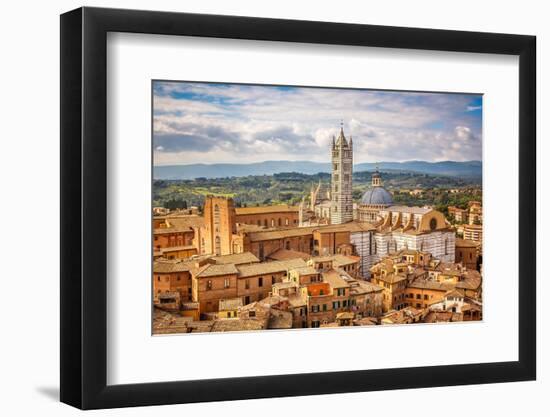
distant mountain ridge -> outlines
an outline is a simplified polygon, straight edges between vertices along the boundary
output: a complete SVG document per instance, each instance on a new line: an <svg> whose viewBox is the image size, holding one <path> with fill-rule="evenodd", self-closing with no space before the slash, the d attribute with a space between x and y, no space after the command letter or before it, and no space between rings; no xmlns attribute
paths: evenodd
<svg viewBox="0 0 550 417"><path fill-rule="evenodd" d="M155 166L153 170L153 176L155 180L182 180L200 178L240 177L251 175L271 175L284 172L295 172L312 175L322 172L329 173L332 164L307 161L264 161L264 162L245 164L199 164ZM420 161L407 161L405 162L394 162L362 163L354 165L354 172L374 170L377 166L382 171L386 170L408 172L414 172L427 174L469 178L482 176L482 161L467 161L463 162L451 161L432 162Z"/></svg>

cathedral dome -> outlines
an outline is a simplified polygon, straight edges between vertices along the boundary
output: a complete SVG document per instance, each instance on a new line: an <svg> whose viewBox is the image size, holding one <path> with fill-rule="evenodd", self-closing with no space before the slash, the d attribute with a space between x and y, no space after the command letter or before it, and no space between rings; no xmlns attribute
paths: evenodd
<svg viewBox="0 0 550 417"><path fill-rule="evenodd" d="M365 205L386 205L388 206L393 204L392 195L387 190L380 186L376 186L369 189L363 194L362 198L361 203Z"/></svg>

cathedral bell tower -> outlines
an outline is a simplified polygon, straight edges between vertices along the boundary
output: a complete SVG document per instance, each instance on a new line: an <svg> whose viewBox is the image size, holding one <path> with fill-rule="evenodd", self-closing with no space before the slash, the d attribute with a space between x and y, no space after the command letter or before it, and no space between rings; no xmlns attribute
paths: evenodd
<svg viewBox="0 0 550 417"><path fill-rule="evenodd" d="M352 182L353 158L353 144L351 135L348 142L344 134L342 122L339 135L337 139L333 137L332 144L332 166L331 189L331 224L342 224L353 220Z"/></svg>

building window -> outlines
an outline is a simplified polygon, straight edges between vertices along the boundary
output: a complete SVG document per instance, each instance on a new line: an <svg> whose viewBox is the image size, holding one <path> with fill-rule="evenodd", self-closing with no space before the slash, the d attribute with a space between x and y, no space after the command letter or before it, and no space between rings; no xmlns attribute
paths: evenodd
<svg viewBox="0 0 550 417"><path fill-rule="evenodd" d="M263 277L259 277L258 280L258 286L261 287L263 286Z"/></svg>
<svg viewBox="0 0 550 417"><path fill-rule="evenodd" d="M416 299L421 299L421 294L416 294Z"/></svg>
<svg viewBox="0 0 550 417"><path fill-rule="evenodd" d="M250 289L250 281L251 280L247 279L245 281L245 289Z"/></svg>
<svg viewBox="0 0 550 417"><path fill-rule="evenodd" d="M212 288L212 280L208 280L207 283L207 290L211 290Z"/></svg>
<svg viewBox="0 0 550 417"><path fill-rule="evenodd" d="M289 218L285 219L285 225L288 226L289 224L289 220L287 219Z"/></svg>
<svg viewBox="0 0 550 417"><path fill-rule="evenodd" d="M249 310L249 317L256 317L256 312L251 310L250 312Z"/></svg>
<svg viewBox="0 0 550 417"><path fill-rule="evenodd" d="M275 220L273 219L271 219L271 227L274 227L275 225Z"/></svg>
<svg viewBox="0 0 550 417"><path fill-rule="evenodd" d="M225 278L224 281L224 288L229 288L230 286L230 280L229 278Z"/></svg>

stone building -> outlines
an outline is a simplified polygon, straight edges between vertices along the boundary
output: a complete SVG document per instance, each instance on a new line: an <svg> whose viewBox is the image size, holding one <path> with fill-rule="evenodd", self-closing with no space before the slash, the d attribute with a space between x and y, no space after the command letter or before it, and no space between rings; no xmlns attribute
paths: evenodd
<svg viewBox="0 0 550 417"><path fill-rule="evenodd" d="M237 295L242 298L245 305L255 301L258 301L268 296L272 290L272 286L277 283L281 282L288 276L289 270L296 268L305 267L306 263L301 259L292 259L294 260L265 262L254 264L237 266L238 272Z"/></svg>
<svg viewBox="0 0 550 417"><path fill-rule="evenodd" d="M210 196L205 200L204 211L204 220L205 226L200 233L200 253L223 255L234 253L233 246L233 237L236 232L236 215L233 200L228 198Z"/></svg>
<svg viewBox="0 0 550 417"><path fill-rule="evenodd" d="M482 243L483 237L483 229L482 225L473 224L463 225L463 239L481 243Z"/></svg>
<svg viewBox="0 0 550 417"><path fill-rule="evenodd" d="M155 303L159 300L159 296L164 293L179 292L181 301L192 301L192 296L191 265L187 262L178 258L177 260L160 260L153 263L153 302Z"/></svg>
<svg viewBox="0 0 550 417"><path fill-rule="evenodd" d="M459 223L464 223L468 221L468 210L453 206L449 206L448 209L449 216L456 222Z"/></svg>
<svg viewBox="0 0 550 417"><path fill-rule="evenodd" d="M299 219L299 206L279 205L274 205L272 206L246 207L239 207L235 208L235 219L236 223L241 224L254 225L267 228L282 228L297 227Z"/></svg>
<svg viewBox="0 0 550 417"><path fill-rule="evenodd" d="M483 221L482 208L481 202L477 201L470 201L468 204L468 221L470 225L481 225Z"/></svg>
<svg viewBox="0 0 550 417"><path fill-rule="evenodd" d="M204 224L203 218L195 215L183 215L179 216L157 216L153 218L153 251L155 257L163 257L173 259L178 258L185 259L197 253L197 250L193 242L194 236L194 228L199 227Z"/></svg>
<svg viewBox="0 0 550 417"><path fill-rule="evenodd" d="M353 143L351 135L348 143L343 131L343 127L341 127L340 134L336 140L333 136L332 147L332 166L331 189L331 224L342 224L353 220L352 182L353 164Z"/></svg>
<svg viewBox="0 0 550 417"><path fill-rule="evenodd" d="M460 264L444 262L434 258L428 253L417 251L402 251L380 261L371 268L372 277L371 282L384 288L384 298L383 303L384 313L393 310L398 311L408 307L413 307L417 309L428 309L444 300L451 291L459 291L465 296L471 298L472 302L481 305L481 287L482 281L480 273L474 270L469 270Z"/></svg>
<svg viewBox="0 0 550 417"><path fill-rule="evenodd" d="M455 263L462 263L466 268L471 269L478 269L478 264L480 245L478 242L456 238L455 243Z"/></svg>

